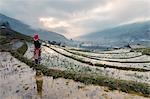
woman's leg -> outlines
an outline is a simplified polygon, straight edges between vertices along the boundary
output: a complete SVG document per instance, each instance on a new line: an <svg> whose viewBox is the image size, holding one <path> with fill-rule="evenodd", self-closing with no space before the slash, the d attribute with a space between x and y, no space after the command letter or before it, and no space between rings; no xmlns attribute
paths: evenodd
<svg viewBox="0 0 150 99"><path fill-rule="evenodd" d="M35 59L35 64L38 64L38 59Z"/></svg>

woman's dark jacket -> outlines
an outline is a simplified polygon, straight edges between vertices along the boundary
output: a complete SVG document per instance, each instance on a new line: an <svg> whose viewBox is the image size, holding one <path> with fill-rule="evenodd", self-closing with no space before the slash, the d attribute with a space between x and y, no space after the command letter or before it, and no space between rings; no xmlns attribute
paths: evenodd
<svg viewBox="0 0 150 99"><path fill-rule="evenodd" d="M41 47L41 43L37 40L38 41L34 41L34 44L35 48L40 48Z"/></svg>

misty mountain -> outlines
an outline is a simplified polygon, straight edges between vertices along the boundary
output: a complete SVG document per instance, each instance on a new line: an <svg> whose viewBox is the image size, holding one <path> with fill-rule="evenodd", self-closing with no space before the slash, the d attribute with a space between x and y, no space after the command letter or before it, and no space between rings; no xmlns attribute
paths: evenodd
<svg viewBox="0 0 150 99"><path fill-rule="evenodd" d="M140 42L147 41L145 42L150 41L150 21L146 21L144 22L140 22L129 24L124 25L120 25L120 26L109 29L108 29L101 31L94 32L77 38L78 40L85 41L90 41L105 44L105 43L110 44L115 42L116 43L127 43L136 42L140 43L138 42L142 41Z"/></svg>
<svg viewBox="0 0 150 99"><path fill-rule="evenodd" d="M34 37L32 36L36 33L38 33L40 37L40 39L45 40L55 41L60 42L64 42L68 41L64 36L59 34L55 32L45 30L41 29L34 29L32 28L28 25L27 25L20 21L16 19L12 18L9 17L2 14L0 14L0 24L7 23L8 21L10 28L12 28L14 30L26 35Z"/></svg>

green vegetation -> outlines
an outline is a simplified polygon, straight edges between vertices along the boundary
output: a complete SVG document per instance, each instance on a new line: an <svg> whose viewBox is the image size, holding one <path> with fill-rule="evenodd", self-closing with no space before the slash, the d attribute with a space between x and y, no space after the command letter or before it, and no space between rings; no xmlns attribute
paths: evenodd
<svg viewBox="0 0 150 99"><path fill-rule="evenodd" d="M10 39L8 39L4 36L1 36L0 34L0 43L1 45L6 44L10 42Z"/></svg>
<svg viewBox="0 0 150 99"><path fill-rule="evenodd" d="M150 48L136 48L138 49L133 49L130 51L140 52L144 55L150 55Z"/></svg>
<svg viewBox="0 0 150 99"><path fill-rule="evenodd" d="M10 41L14 39L18 39L22 41L26 41L30 42L33 41L33 38L29 36L27 36L25 35L12 30L0 30L0 37L5 38L3 40L9 43ZM0 41L3 43L6 43L4 42Z"/></svg>

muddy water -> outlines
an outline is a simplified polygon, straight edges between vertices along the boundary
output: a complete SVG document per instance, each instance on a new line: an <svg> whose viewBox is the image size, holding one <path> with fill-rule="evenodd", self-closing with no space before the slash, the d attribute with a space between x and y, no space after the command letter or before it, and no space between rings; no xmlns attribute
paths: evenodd
<svg viewBox="0 0 150 99"><path fill-rule="evenodd" d="M12 57L9 53L1 52L0 53L0 99L111 99L109 98L116 99L143 99L144 97L139 96L125 93L117 91L111 91L104 87L89 85L88 86L78 82L75 82L72 80L65 79L61 78L57 79L53 79L53 77L49 77L43 76L41 72L39 71L36 72L30 68L25 64Z"/></svg>
<svg viewBox="0 0 150 99"><path fill-rule="evenodd" d="M34 75L35 75L35 71L34 71L28 67L28 66L23 63L19 62L18 60L14 58L8 53L0 53L0 63L2 66L2 68L0 68L0 99L31 99L31 98L36 96L36 92L37 93L35 89L36 89L35 83L36 81Z"/></svg>

